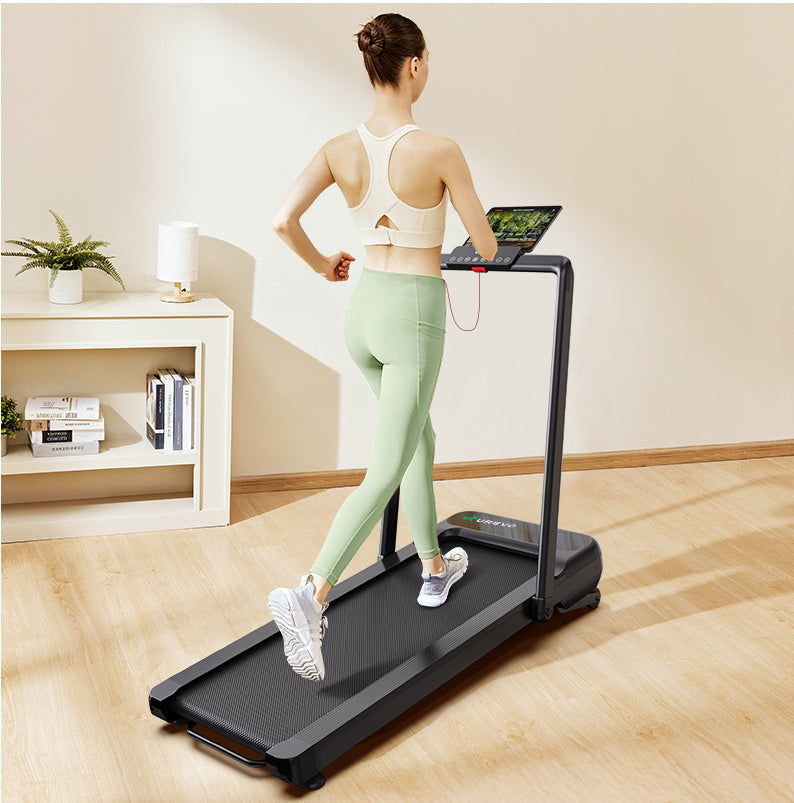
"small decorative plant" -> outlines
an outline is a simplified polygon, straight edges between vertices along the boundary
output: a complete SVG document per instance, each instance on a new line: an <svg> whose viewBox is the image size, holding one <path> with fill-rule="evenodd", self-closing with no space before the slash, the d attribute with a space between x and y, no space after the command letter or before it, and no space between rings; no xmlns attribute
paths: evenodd
<svg viewBox="0 0 794 803"><path fill-rule="evenodd" d="M23 431L23 420L22 415L16 410L16 401L8 395L2 394L2 434L12 438L16 437L18 433Z"/></svg>
<svg viewBox="0 0 794 803"><path fill-rule="evenodd" d="M98 268L114 278L125 289L123 281L110 261L111 258L95 250L100 247L107 247L109 243L101 241L92 241L91 236L74 245L70 233L64 222L53 210L49 210L55 218L60 235L59 242L45 242L24 238L20 240L9 240L5 242L21 246L28 250L20 252L2 252L2 256L16 256L29 259L15 275L36 267L49 268L51 272L49 282L51 289L60 270L82 270L88 268Z"/></svg>

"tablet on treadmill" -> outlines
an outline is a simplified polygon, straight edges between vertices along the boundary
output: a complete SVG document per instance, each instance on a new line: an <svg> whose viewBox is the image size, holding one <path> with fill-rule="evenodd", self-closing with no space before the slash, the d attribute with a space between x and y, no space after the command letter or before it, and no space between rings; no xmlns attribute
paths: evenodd
<svg viewBox="0 0 794 803"><path fill-rule="evenodd" d="M561 210L562 206L524 206L522 207L495 207L490 209L487 214L488 222L496 237L498 245L512 245L520 247L525 254L531 252ZM472 245L470 237L463 245Z"/></svg>

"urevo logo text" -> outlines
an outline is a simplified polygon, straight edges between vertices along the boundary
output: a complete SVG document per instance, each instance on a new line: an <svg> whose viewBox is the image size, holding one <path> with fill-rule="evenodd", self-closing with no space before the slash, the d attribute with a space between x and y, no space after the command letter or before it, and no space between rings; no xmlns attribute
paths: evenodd
<svg viewBox="0 0 794 803"><path fill-rule="evenodd" d="M497 525L508 528L513 528L518 525L514 522L507 522L499 520L485 519L481 519L473 515L471 516L464 516L461 518L465 521L476 521L483 524L490 524Z"/></svg>

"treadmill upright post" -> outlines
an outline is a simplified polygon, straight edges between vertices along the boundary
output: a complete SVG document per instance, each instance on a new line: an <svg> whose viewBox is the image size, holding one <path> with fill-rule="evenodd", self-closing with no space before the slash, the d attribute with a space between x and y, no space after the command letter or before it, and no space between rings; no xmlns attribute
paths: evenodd
<svg viewBox="0 0 794 803"><path fill-rule="evenodd" d="M557 283L555 322L544 469L538 569L535 595L530 601L530 613L537 621L548 621L553 613L554 574L556 562L559 506L568 366L574 276L570 261L563 258L554 267ZM539 257L524 257L515 267L523 271L544 270L538 265L523 267L520 262L541 261Z"/></svg>
<svg viewBox="0 0 794 803"><path fill-rule="evenodd" d="M400 487L398 486L384 510L381 521L381 533L378 560L383 561L386 557L395 553L396 547L396 538L399 503Z"/></svg>
<svg viewBox="0 0 794 803"><path fill-rule="evenodd" d="M488 267L488 271L554 273L557 281L555 320L544 470L538 569L535 594L528 602L528 614L535 620L546 621L552 617L554 606L554 583L557 547L559 501L563 447L563 440L574 276L571 261L567 257L525 254L511 265ZM441 254L441 268L449 270L472 270L469 265L449 263Z"/></svg>

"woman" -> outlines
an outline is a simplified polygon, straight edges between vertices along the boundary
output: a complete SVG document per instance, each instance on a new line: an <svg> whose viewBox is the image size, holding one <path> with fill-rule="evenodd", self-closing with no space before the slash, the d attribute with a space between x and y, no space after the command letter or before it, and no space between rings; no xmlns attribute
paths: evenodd
<svg viewBox="0 0 794 803"><path fill-rule="evenodd" d="M322 680L325 671L320 647L327 626L325 597L376 523L396 488L400 486L403 511L423 568L418 604L435 607L445 602L450 588L466 572L467 556L460 547L441 556L436 535L436 512L432 478L435 437L428 413L442 359L445 331L446 303L440 261L448 195L480 254L493 259L497 246L462 153L452 140L425 132L413 124L411 105L420 97L428 77L428 52L422 33L413 22L398 14L383 14L366 24L356 37L376 96L375 111L365 124L326 143L292 187L273 220L275 231L295 252L328 281L347 281L353 256L342 250L328 257L317 252L299 223L300 218L324 189L337 183L366 245L366 262L345 314L345 340L349 351L379 400L370 465L363 481L342 504L312 569L295 589L277 589L269 595L268 606L283 636L285 655L295 671L311 680Z"/></svg>

